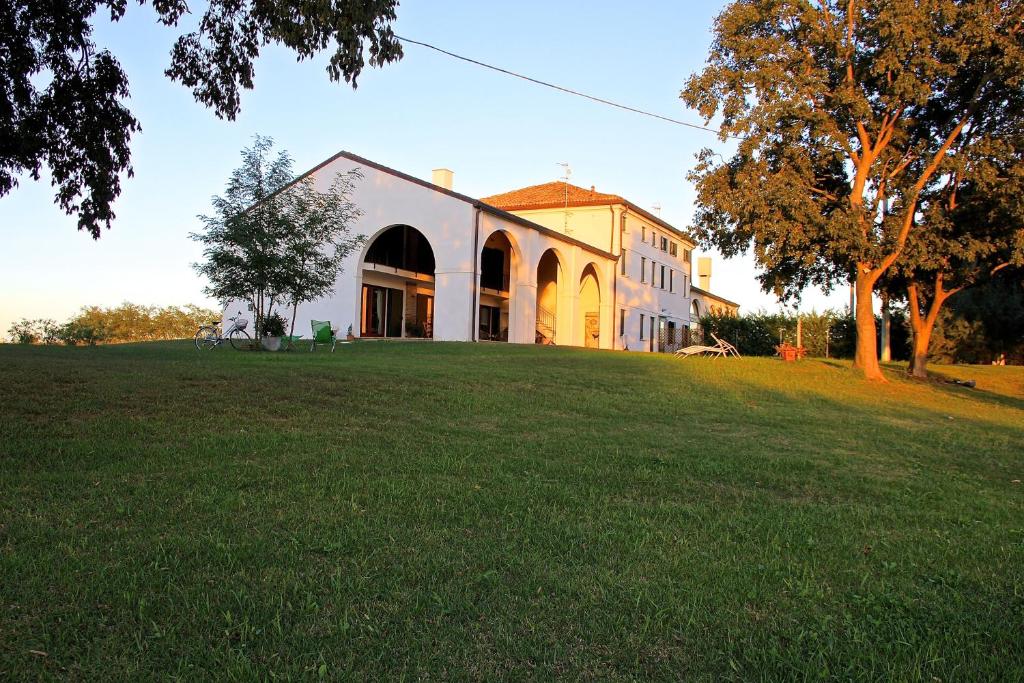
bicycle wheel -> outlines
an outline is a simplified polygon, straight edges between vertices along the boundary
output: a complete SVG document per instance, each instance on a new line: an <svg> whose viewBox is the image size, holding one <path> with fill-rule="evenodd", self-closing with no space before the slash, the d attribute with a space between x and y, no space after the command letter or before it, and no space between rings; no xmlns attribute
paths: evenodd
<svg viewBox="0 0 1024 683"><path fill-rule="evenodd" d="M216 347L218 338L217 329L213 326L201 326L195 336L195 344L198 350L209 350Z"/></svg>
<svg viewBox="0 0 1024 683"><path fill-rule="evenodd" d="M252 350L255 348L252 340L249 334L245 331L235 329L229 335L229 341L234 349L246 351Z"/></svg>

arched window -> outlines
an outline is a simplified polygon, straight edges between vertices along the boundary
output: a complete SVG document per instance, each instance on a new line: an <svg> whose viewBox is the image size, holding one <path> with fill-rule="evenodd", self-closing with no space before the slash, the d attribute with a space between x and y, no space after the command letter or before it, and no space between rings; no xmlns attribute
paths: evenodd
<svg viewBox="0 0 1024 683"><path fill-rule="evenodd" d="M429 243L423 234L414 227L406 225L396 225L383 232L374 240L366 254L365 262L404 270L416 273L434 275L435 263L434 255Z"/></svg>

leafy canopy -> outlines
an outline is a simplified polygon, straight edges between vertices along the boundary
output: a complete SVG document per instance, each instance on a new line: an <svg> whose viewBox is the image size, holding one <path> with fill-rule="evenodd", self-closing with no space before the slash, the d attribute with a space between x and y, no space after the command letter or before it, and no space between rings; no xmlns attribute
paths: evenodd
<svg viewBox="0 0 1024 683"><path fill-rule="evenodd" d="M761 286L791 298L807 285L829 286L866 274L869 286L896 261L914 227L920 195L941 178L941 164L965 130L984 126L986 119L1018 107L1024 64L1021 36L1021 4L995 0L822 0L736 0L717 18L714 42L706 68L688 81L682 97L708 120L720 116L722 135L741 138L732 157L721 161L713 151L704 149L691 176L699 191L695 233L729 257L752 248L761 268Z"/></svg>
<svg viewBox="0 0 1024 683"><path fill-rule="evenodd" d="M38 181L44 165L49 168L58 203L69 215L78 214L78 227L97 238L115 217L112 204L121 191L120 175L132 176L130 137L142 127L123 102L129 95L128 80L115 55L93 42L93 26L99 12L115 23L124 16L129 0L73 0L66 2L15 1L0 3L0 197L8 194L25 174ZM402 49L390 26L396 17L397 0L321 0L299 3L246 0L209 0L201 16L193 22L186 0L152 0L159 23L174 28L187 22L195 26L177 37L165 75L191 88L196 100L213 109L217 116L233 120L240 109L241 91L253 88L254 66L262 48L275 43L292 49L301 61L333 46L327 70L331 80L344 80L354 87L365 63L378 67L401 58Z"/></svg>

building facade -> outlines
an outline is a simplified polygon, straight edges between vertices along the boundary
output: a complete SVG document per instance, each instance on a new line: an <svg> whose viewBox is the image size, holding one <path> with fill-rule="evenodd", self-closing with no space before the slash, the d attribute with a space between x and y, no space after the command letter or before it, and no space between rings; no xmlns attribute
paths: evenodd
<svg viewBox="0 0 1024 683"><path fill-rule="evenodd" d="M683 341L683 333L691 324L691 255L694 244L685 234L620 197L557 182L478 200L452 191L452 172L439 168L430 183L343 151L306 174L326 190L336 174L356 169L362 174L350 198L364 212L351 229L367 238L361 250L348 256L332 295L299 307L295 330L308 333L311 320L330 320L343 337L350 328L354 337L538 343L643 351L667 350ZM232 314L238 305L229 305L225 313ZM560 194L562 205L552 205Z"/></svg>

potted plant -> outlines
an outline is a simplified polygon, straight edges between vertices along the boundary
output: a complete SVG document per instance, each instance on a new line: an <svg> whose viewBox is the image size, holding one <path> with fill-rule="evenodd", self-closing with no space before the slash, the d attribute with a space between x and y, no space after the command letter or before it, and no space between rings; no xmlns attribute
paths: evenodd
<svg viewBox="0 0 1024 683"><path fill-rule="evenodd" d="M261 338L261 343L264 349L268 351L278 351L281 346L281 340L285 333L287 322L280 314L275 312L265 318L263 322L263 326Z"/></svg>
<svg viewBox="0 0 1024 683"><path fill-rule="evenodd" d="M355 339L353 332L353 328L352 324L350 324L347 329L347 334L346 336L347 340L351 341Z"/></svg>

